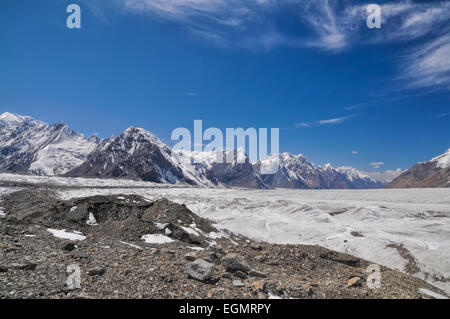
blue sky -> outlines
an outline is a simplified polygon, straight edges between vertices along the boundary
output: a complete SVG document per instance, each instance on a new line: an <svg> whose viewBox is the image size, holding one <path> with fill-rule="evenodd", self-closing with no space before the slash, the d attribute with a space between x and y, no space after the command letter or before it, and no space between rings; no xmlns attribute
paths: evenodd
<svg viewBox="0 0 450 319"><path fill-rule="evenodd" d="M3 0L0 5L0 113L6 111L31 116L50 123L63 121L76 131L89 135L95 132L102 137L119 134L130 125L147 128L171 146L170 135L176 126L192 129L194 119L202 119L204 127L280 128L280 150L306 156L316 164L349 165L365 171L403 169L442 153L450 146L450 1L380 1L382 22L381 29L367 29L366 2L349 1L261 0L181 0L177 1L157 0L41 0ZM66 8L71 2L81 6L82 28L78 30L66 28Z"/></svg>

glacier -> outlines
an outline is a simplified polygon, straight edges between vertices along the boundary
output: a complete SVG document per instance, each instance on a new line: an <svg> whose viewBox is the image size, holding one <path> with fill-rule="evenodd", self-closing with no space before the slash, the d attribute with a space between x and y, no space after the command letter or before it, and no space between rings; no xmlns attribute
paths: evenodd
<svg viewBox="0 0 450 319"><path fill-rule="evenodd" d="M214 221L218 229L227 229L259 241L284 244L299 244L318 245L366 259L375 263L406 272L411 264L415 270L412 274L450 293L450 188L408 189L331 190L270 189L264 190L237 188L203 188L191 186L161 184L148 182L136 182L128 180L109 180L4 174L0 174L0 184L14 181L39 186L44 184L54 188L60 198L64 200L72 198L96 195L131 194L141 195L149 201L164 198L187 206L193 212ZM0 189L3 194L15 190L7 188Z"/></svg>

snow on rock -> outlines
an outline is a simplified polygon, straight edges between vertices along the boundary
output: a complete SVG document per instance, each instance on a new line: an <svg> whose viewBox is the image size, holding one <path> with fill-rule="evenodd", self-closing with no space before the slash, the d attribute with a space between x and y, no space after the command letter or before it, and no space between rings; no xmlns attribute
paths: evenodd
<svg viewBox="0 0 450 319"><path fill-rule="evenodd" d="M73 240L77 241L81 241L86 239L86 236L85 236L78 232L69 232L65 231L65 229L60 230L48 228L47 230L55 237L63 239Z"/></svg>
<svg viewBox="0 0 450 319"><path fill-rule="evenodd" d="M195 236L199 236L200 234L195 230L189 227L180 226L184 231Z"/></svg>
<svg viewBox="0 0 450 319"><path fill-rule="evenodd" d="M146 243L155 244L162 244L174 242L174 240L169 237L166 236L161 234L150 234L146 235L143 235L141 239L143 239Z"/></svg>
<svg viewBox="0 0 450 319"><path fill-rule="evenodd" d="M201 247L197 247L189 246L191 247L186 247L192 250L198 251L202 251L205 249Z"/></svg>
<svg viewBox="0 0 450 319"><path fill-rule="evenodd" d="M121 243L130 247L135 248L141 250L143 250L143 248L139 246L126 242L122 241L118 241Z"/></svg>
<svg viewBox="0 0 450 319"><path fill-rule="evenodd" d="M166 223L155 223L155 227L159 230L163 230L170 224Z"/></svg>
<svg viewBox="0 0 450 319"><path fill-rule="evenodd" d="M450 147L445 153L436 157L431 160L431 162L436 162L438 167L443 168L449 168L450 166Z"/></svg>
<svg viewBox="0 0 450 319"><path fill-rule="evenodd" d="M448 299L448 298L432 291L424 288L420 288L419 291L421 293L427 296L437 299Z"/></svg>

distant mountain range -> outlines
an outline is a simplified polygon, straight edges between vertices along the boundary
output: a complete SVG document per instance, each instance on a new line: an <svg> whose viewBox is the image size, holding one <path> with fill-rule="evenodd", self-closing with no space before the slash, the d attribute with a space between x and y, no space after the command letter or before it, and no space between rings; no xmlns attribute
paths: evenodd
<svg viewBox="0 0 450 319"><path fill-rule="evenodd" d="M6 112L0 115L0 171L46 175L57 175L79 177L114 178L123 178L173 184L177 183L207 187L231 186L262 189L277 188L318 189L353 189L378 188L384 186L386 182L378 180L351 167L333 167L329 164L316 167L302 155L295 155L284 153L270 156L255 163L250 163L248 157L242 149L236 150L231 154L224 151L194 153L189 153L191 157L203 156L201 163L184 163L176 153L150 132L140 128L130 127L119 136L106 139L95 137L86 138L81 134L75 132L63 123L50 125L27 116L22 116ZM274 174L261 174L261 168L276 162L278 156L279 170ZM235 159L232 163L224 163L216 159L230 155Z"/></svg>
<svg viewBox="0 0 450 319"><path fill-rule="evenodd" d="M26 172L41 175L57 175L62 174L82 164L90 153L96 148L100 140L95 137L87 139L84 136L73 131L64 123L60 123L51 125L34 119L30 117L7 113L0 114L0 170L12 172Z"/></svg>
<svg viewBox="0 0 450 319"><path fill-rule="evenodd" d="M404 172L387 185L388 188L423 188L446 187L450 187L450 148L445 153L434 158L427 162L420 162Z"/></svg>

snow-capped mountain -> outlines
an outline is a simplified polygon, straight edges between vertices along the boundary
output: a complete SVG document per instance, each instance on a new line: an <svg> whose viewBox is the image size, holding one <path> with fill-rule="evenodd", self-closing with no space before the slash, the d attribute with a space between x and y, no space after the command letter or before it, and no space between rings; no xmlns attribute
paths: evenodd
<svg viewBox="0 0 450 319"><path fill-rule="evenodd" d="M269 188L255 171L246 154L245 151L240 148L233 151L217 150L219 151L207 151L203 152L195 151L191 152L181 150L173 151L172 155L180 160L184 157L186 161L193 163L203 168L206 177L216 186L227 186L251 188L264 189Z"/></svg>
<svg viewBox="0 0 450 319"><path fill-rule="evenodd" d="M384 183L373 178L352 167L348 167L342 166L344 167L338 167L334 169L345 177L345 187L341 188L356 189L380 188L384 186ZM334 186L332 188L339 188Z"/></svg>
<svg viewBox="0 0 450 319"><path fill-rule="evenodd" d="M84 136L73 131L63 123L51 125L34 119L32 117L16 115L11 113L6 112L0 115L0 171L21 172L26 172L41 175L57 175L62 174L82 164L85 160L87 156L97 145L98 141L96 138L86 139Z"/></svg>
<svg viewBox="0 0 450 319"><path fill-rule="evenodd" d="M278 188L327 189L342 188L346 189L367 188L375 188L382 187L382 183L375 180L352 167L341 167L335 168L329 164L315 168L313 164L301 154L297 155L293 155L288 153L279 154L279 166L278 171L274 174L261 174L262 180L272 188ZM272 155L254 164L256 172L263 173L262 167L271 166L276 155Z"/></svg>
<svg viewBox="0 0 450 319"><path fill-rule="evenodd" d="M222 160L221 163L210 161L207 167L207 172L209 179L220 184L228 186L242 187L264 189L269 188L255 171L253 166L250 162L248 157L242 149L239 149L234 151L226 151L220 152L218 156L222 156ZM232 159L232 161L226 159Z"/></svg>
<svg viewBox="0 0 450 319"><path fill-rule="evenodd" d="M88 156L85 162L78 167L65 174L66 176L83 177L120 178L126 178L163 183L184 183L193 185L214 186L206 177L205 169L200 165L185 164L177 160L177 158L172 156L171 149L150 132L140 128L131 127L126 130L118 137L108 139L99 144L97 148Z"/></svg>
<svg viewBox="0 0 450 319"><path fill-rule="evenodd" d="M0 171L23 172L41 175L61 175L79 177L122 178L173 184L178 183L209 187L229 186L264 189L269 188L296 188L309 189L332 188L367 188L382 187L381 183L351 167L343 167L335 168L328 164L317 168L302 155L292 155L287 153L272 155L256 163L251 164L244 150L203 152L175 152L150 132L140 128L130 127L119 136L101 140L94 136L88 139L72 130L63 123L51 125L26 116L5 113L0 116ZM267 167L272 167L275 173L267 174ZM187 162L183 156L191 158Z"/></svg>
<svg viewBox="0 0 450 319"><path fill-rule="evenodd" d="M396 178L387 186L390 188L414 188L437 187L450 187L450 148L445 153L433 158L427 162L419 162Z"/></svg>
<svg viewBox="0 0 450 319"><path fill-rule="evenodd" d="M296 188L303 189L318 188L319 181L319 177L313 165L302 155L292 155L287 153L283 153L278 155L274 154L270 155L264 159L259 161L254 164L255 171L260 174L262 180L272 188ZM272 166L277 164L277 156L279 166L277 172L274 174L264 174L264 168L272 168Z"/></svg>

